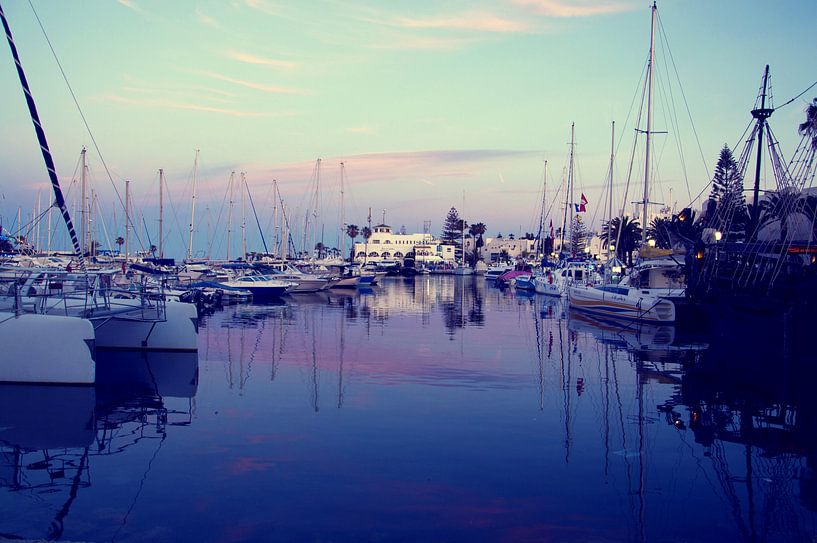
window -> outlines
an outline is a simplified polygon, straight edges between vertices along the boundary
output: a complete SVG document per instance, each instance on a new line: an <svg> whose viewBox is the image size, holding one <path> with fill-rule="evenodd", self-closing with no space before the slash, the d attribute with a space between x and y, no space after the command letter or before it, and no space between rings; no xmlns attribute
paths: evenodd
<svg viewBox="0 0 817 543"><path fill-rule="evenodd" d="M388 252L383 252L381 255L382 258L388 258L392 255Z"/></svg>
<svg viewBox="0 0 817 543"><path fill-rule="evenodd" d="M374 244L380 244L380 241L378 240L372 240L371 243Z"/></svg>
<svg viewBox="0 0 817 543"><path fill-rule="evenodd" d="M363 251L359 251L361 252L358 252L356 256L359 257L365 257L365 252Z"/></svg>
<svg viewBox="0 0 817 543"><path fill-rule="evenodd" d="M401 258L405 255L399 251L396 251L393 256L396 258Z"/></svg>
<svg viewBox="0 0 817 543"><path fill-rule="evenodd" d="M378 253L373 251L374 252L370 252L368 256L371 257L377 257L379 256Z"/></svg>

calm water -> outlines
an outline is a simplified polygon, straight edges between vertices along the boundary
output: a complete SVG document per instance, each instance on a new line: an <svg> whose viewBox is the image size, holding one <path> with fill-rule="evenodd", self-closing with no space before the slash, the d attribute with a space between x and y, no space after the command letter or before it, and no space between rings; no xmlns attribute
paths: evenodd
<svg viewBox="0 0 817 543"><path fill-rule="evenodd" d="M201 320L199 355L120 354L99 357L97 389L5 386L0 390L0 536L98 541L810 541L817 535L817 426L812 347L801 347L791 322L744 322L744 315L715 319L714 333L695 334L669 327L620 327L568 312L559 301L498 290L477 278L431 277L389 280L372 291L299 296L279 305L230 306Z"/></svg>

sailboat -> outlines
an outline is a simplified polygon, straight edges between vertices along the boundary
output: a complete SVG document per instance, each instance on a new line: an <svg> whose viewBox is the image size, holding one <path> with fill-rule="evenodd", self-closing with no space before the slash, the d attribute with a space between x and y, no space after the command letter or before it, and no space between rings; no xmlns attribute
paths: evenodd
<svg viewBox="0 0 817 543"><path fill-rule="evenodd" d="M572 285L567 290L570 307L604 316L639 321L668 323L676 321L676 308L674 302L656 293L641 290L640 285L627 281L617 285L592 286ZM644 185L642 204L642 247L647 247L646 238L647 208L649 204L649 179L651 154L650 150L652 130L652 109L655 53L655 32L657 9L655 1L651 8L650 47L647 67L646 90L647 101L646 107L645 154Z"/></svg>
<svg viewBox="0 0 817 543"><path fill-rule="evenodd" d="M82 247L68 210L42 124L4 12L0 5L0 15L54 193L56 207L61 211L76 255L80 273L61 271L29 269L10 274L13 285L0 296L0 341L6 338L8 344L20 341L13 332L23 314L26 319L52 331L39 330L38 339L51 355L33 365L34 373L26 375L29 381L53 382L54 375L61 375L53 367L53 352L75 352L83 354L75 361L83 370L76 373L84 383L93 383L87 376L94 371L92 346L131 349L146 349L197 350L197 312L193 304L165 301L163 296L151 296L143 283L136 292L114 289L112 277L116 271L88 272ZM87 324L91 324L94 334L92 341L86 342L84 333L73 334L65 329L80 326L87 330ZM82 343L73 350L68 349L60 340ZM79 324L61 318L76 319L87 323ZM11 362L16 363L23 359L30 363L28 356ZM62 319L50 319L55 315ZM87 353L81 349L83 344Z"/></svg>

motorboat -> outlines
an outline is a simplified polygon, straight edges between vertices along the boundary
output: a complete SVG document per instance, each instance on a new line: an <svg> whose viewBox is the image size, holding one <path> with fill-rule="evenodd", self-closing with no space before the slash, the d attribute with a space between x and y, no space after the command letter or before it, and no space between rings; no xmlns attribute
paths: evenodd
<svg viewBox="0 0 817 543"><path fill-rule="evenodd" d="M263 301L279 298L297 285L293 282L289 281L280 280L277 275L246 275L232 280L219 283L220 287L227 290L249 291L252 295L254 301Z"/></svg>

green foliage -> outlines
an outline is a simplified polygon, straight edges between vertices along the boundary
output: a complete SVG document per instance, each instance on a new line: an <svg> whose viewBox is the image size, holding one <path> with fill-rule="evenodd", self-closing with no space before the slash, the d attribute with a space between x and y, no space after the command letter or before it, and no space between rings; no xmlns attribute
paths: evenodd
<svg viewBox="0 0 817 543"><path fill-rule="evenodd" d="M744 239L749 217L743 190L743 179L739 171L738 166L730 149L725 144L720 153L713 177L710 200L716 203L708 209L706 221L708 227L715 228L722 232L725 240L734 241Z"/></svg>
<svg viewBox="0 0 817 543"><path fill-rule="evenodd" d="M798 132L805 137L811 137L811 148L817 150L817 98L814 98L812 102L805 108L806 120L798 126Z"/></svg>
<svg viewBox="0 0 817 543"><path fill-rule="evenodd" d="M459 246L459 241L461 234L460 224L461 219L456 208L452 207L449 211L444 221L443 229L441 239L444 243L453 244Z"/></svg>
<svg viewBox="0 0 817 543"><path fill-rule="evenodd" d="M615 247L615 254L622 261L626 259L628 266L632 266L633 262L632 257L634 251L639 247L640 243L642 230L639 224L638 220L626 216L624 217L615 217L603 225L602 230L603 246L607 247L608 231L610 241Z"/></svg>

